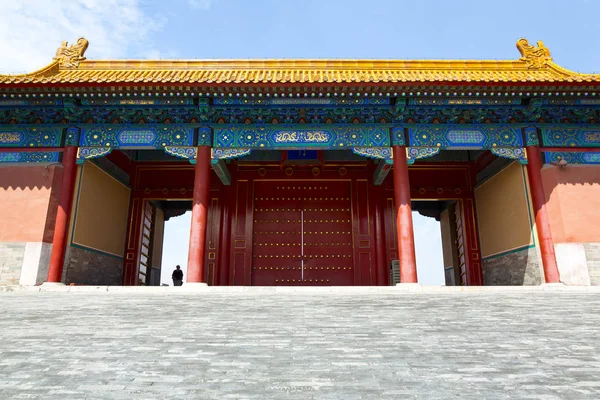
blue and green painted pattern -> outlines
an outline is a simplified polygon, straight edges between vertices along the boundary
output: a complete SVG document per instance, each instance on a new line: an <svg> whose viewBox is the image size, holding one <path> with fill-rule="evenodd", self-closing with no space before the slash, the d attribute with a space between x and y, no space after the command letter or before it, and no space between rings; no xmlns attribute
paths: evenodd
<svg viewBox="0 0 600 400"><path fill-rule="evenodd" d="M63 127L54 125L0 125L0 147L59 147L61 143Z"/></svg>
<svg viewBox="0 0 600 400"><path fill-rule="evenodd" d="M507 147L523 147L523 142L520 126L482 124L484 125L473 125L453 124L443 125L439 124L429 125L418 125L414 124L405 126L408 130L408 134L411 147L437 147L441 149L487 149Z"/></svg>
<svg viewBox="0 0 600 400"><path fill-rule="evenodd" d="M593 164L600 165L600 152L579 152L575 153L569 152L545 152L545 159L546 163L555 163L561 160L565 160L568 164Z"/></svg>
<svg viewBox="0 0 600 400"><path fill-rule="evenodd" d="M13 163L43 163L58 162L59 158L59 152L0 152L0 164Z"/></svg>
<svg viewBox="0 0 600 400"><path fill-rule="evenodd" d="M168 146L194 146L194 128L187 125L175 124L148 124L132 126L112 124L104 126L100 125L84 126L81 133L80 146L87 147L107 147L127 149L156 149Z"/></svg>
<svg viewBox="0 0 600 400"><path fill-rule="evenodd" d="M214 125L214 148L286 149L346 149L356 147L390 147L389 126L380 124L367 125L363 124L335 125L247 125L241 124L222 127Z"/></svg>
<svg viewBox="0 0 600 400"><path fill-rule="evenodd" d="M600 147L600 125L563 125L561 126L545 126L541 128L542 135L544 146L549 147L588 147L592 148L596 147Z"/></svg>

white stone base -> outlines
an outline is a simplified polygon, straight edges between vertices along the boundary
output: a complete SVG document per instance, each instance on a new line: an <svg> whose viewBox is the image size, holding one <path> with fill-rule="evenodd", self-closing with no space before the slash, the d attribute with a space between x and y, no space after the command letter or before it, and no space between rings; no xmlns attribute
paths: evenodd
<svg viewBox="0 0 600 400"><path fill-rule="evenodd" d="M560 281L565 284L571 286L589 286L591 283L588 267L585 249L583 243L559 243L554 246L560 277Z"/></svg>
<svg viewBox="0 0 600 400"><path fill-rule="evenodd" d="M27 242L25 245L25 249L19 284L22 285L39 285L45 282L47 278L51 252L52 244L41 242Z"/></svg>
<svg viewBox="0 0 600 400"><path fill-rule="evenodd" d="M174 286L162 287L170 291L196 292L199 291L207 291L208 287L207 283L197 282L194 282L190 283L185 283L181 286Z"/></svg>
<svg viewBox="0 0 600 400"><path fill-rule="evenodd" d="M495 293L528 293L561 292L600 293L600 286L569 286L562 284L544 284L537 286L426 286L418 284L404 284L396 286L338 286L318 287L284 286L259 287L243 286L209 286L199 285L189 286L186 290L185 285L181 287L165 286L69 286L59 283L45 283L40 286L26 286L16 285L0 286L0 292L65 292L97 294L102 293L116 294L120 293L141 294L155 294L176 295L182 293L269 295L286 294L309 295L323 295L330 294L355 296L360 295L405 295L419 293L433 295L457 295Z"/></svg>
<svg viewBox="0 0 600 400"><path fill-rule="evenodd" d="M399 290L405 292L422 292L424 287L424 286L418 283L398 283L393 287L397 290Z"/></svg>

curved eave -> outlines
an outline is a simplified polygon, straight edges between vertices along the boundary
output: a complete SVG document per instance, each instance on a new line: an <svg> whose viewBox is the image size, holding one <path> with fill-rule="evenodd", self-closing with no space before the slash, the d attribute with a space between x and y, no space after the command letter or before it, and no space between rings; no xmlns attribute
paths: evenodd
<svg viewBox="0 0 600 400"><path fill-rule="evenodd" d="M81 61L77 68L59 68L57 61L31 74L13 75L0 75L0 87L20 86L123 85L283 85L362 85L407 85L440 84L489 85L594 84L600 83L600 74L579 74L565 69L553 63L538 69L530 69L524 61L428 60L256 60L161 60L157 61L137 60L111 61Z"/></svg>

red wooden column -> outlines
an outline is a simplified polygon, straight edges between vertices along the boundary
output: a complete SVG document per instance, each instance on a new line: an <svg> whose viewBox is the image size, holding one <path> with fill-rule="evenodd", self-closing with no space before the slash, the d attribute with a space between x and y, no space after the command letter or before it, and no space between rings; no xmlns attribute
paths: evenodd
<svg viewBox="0 0 600 400"><path fill-rule="evenodd" d="M188 262L187 277L187 283L204 283L205 277L205 252L208 209L210 199L209 192L210 166L211 148L208 146L201 146L197 148L193 196L193 203L191 223Z"/></svg>
<svg viewBox="0 0 600 400"><path fill-rule="evenodd" d="M532 203L535 215L536 227L545 278L546 283L560 283L560 278L552 240L549 221L546 207L546 203L541 174L542 163L541 160L541 154L538 146L526 146L528 162L527 167L527 171L531 193Z"/></svg>
<svg viewBox="0 0 600 400"><path fill-rule="evenodd" d="M73 146L67 146L64 151L62 163L64 167L60 194L54 229L54 233L47 282L54 283L60 283L62 278L63 268L66 250L66 245L68 234L69 221L71 210L75 180L76 172L76 165L77 147Z"/></svg>
<svg viewBox="0 0 600 400"><path fill-rule="evenodd" d="M417 283L417 275L414 236L409 182L408 167L406 156L406 147L396 145L392 147L393 151L393 167L394 189L394 195L396 211L396 220L398 239L398 254L400 265L400 279L401 283Z"/></svg>

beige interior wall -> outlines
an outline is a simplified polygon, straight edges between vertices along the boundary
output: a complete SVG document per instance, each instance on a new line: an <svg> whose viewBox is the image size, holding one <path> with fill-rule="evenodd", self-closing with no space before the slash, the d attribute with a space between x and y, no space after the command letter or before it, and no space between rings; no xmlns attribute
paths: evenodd
<svg viewBox="0 0 600 400"><path fill-rule="evenodd" d="M88 160L78 171L78 183L76 193L73 222L72 243L95 250L122 257L124 252L130 194L131 190Z"/></svg>
<svg viewBox="0 0 600 400"><path fill-rule="evenodd" d="M521 164L514 162L475 189L475 193L478 221L478 226L483 258L497 254L524 247L532 244L531 224L529 215L524 173L524 168Z"/></svg>

